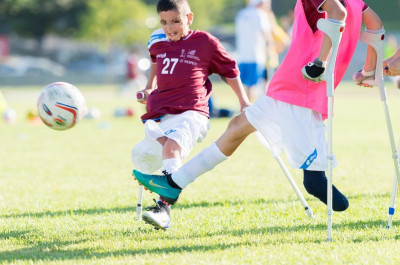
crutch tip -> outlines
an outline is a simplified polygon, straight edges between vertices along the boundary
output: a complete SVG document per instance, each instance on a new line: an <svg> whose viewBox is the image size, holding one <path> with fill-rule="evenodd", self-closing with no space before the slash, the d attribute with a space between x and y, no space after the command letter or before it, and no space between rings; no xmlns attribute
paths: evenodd
<svg viewBox="0 0 400 265"><path fill-rule="evenodd" d="M391 229L392 226L388 225L386 227L387 229Z"/></svg>
<svg viewBox="0 0 400 265"><path fill-rule="evenodd" d="M312 219L314 220L315 218L311 209L312 208L306 207L305 208L306 214Z"/></svg>

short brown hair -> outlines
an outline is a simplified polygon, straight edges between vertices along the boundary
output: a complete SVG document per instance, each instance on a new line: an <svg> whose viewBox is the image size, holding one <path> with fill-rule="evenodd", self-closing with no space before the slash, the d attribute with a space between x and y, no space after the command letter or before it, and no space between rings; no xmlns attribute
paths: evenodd
<svg viewBox="0 0 400 265"><path fill-rule="evenodd" d="M191 12L189 2L188 4L188 0L159 0L157 3L157 12L159 13L161 12L174 10L183 13L187 13Z"/></svg>

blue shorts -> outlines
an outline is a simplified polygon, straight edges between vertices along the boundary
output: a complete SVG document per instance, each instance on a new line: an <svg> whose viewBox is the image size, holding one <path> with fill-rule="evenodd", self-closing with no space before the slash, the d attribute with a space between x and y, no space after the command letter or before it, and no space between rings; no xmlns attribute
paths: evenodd
<svg viewBox="0 0 400 265"><path fill-rule="evenodd" d="M253 63L239 63L238 65L240 73L240 77L242 81L242 83L248 87L249 87L253 86L257 84L260 78L264 78L266 70L265 69L265 65Z"/></svg>

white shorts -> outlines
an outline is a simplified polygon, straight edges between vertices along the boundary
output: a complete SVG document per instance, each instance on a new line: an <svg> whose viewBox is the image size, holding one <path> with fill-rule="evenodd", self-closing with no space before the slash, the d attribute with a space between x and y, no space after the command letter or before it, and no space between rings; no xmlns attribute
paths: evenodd
<svg viewBox="0 0 400 265"><path fill-rule="evenodd" d="M175 115L167 115L161 119L159 124L152 120L145 121L145 139L138 143L132 150L132 162L137 169L146 173L151 173L162 168L162 146L157 140L158 138L166 136L179 144L181 148L181 160L185 159L190 153L197 142L201 142L205 137L210 126L209 123L209 119L205 116L195 111L187 111L183 113Z"/></svg>
<svg viewBox="0 0 400 265"><path fill-rule="evenodd" d="M310 109L297 106L276 100L267 96L263 96L252 105L245 110L245 115L254 128L262 134L268 143L270 149L274 155L280 154L284 150L289 162L293 168L305 169L316 171L324 171L328 169L327 148L327 143L325 137L326 127L322 119L321 114ZM334 155L333 163L333 167L337 165L336 157Z"/></svg>

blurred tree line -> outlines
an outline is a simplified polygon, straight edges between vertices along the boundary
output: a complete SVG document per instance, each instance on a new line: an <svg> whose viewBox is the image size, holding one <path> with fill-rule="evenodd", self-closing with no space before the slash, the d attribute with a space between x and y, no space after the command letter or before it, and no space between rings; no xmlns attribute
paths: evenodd
<svg viewBox="0 0 400 265"><path fill-rule="evenodd" d="M145 44L153 30L159 27L158 17L155 10L155 4L157 0L0 0L0 34L16 33L20 36L34 38L40 43L45 35L51 33L68 37L97 41L107 46L114 43L130 46L134 43ZM233 24L236 13L245 6L245 0L189 0L195 18L193 28L208 30L218 27L233 31ZM400 29L400 0L364 0L383 18L386 29ZM294 8L296 0L273 0L272 5L277 17L284 15Z"/></svg>

